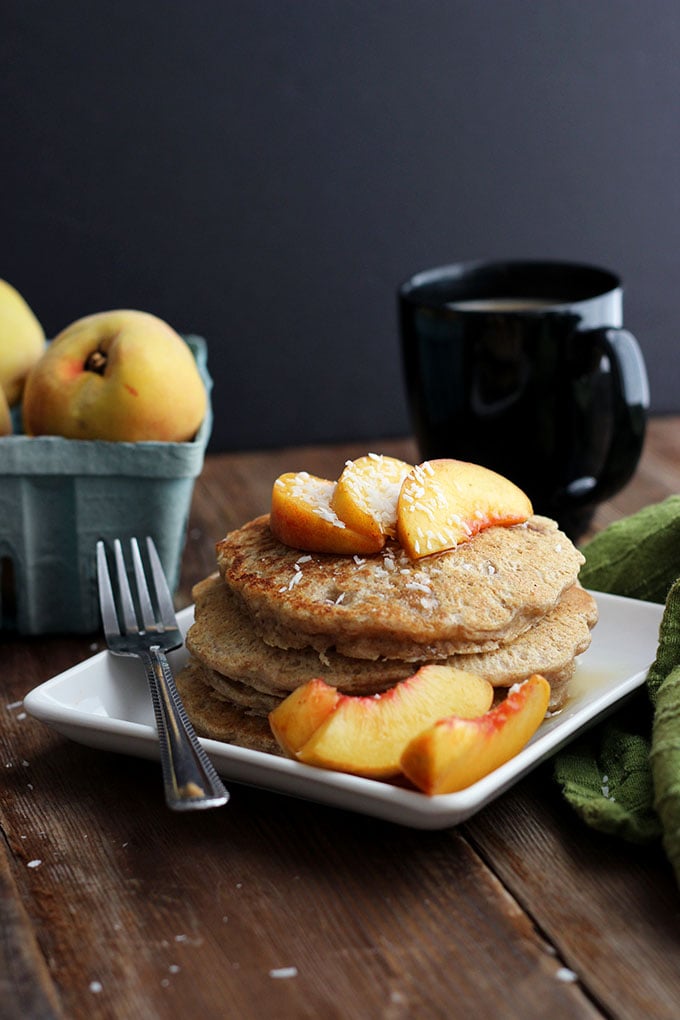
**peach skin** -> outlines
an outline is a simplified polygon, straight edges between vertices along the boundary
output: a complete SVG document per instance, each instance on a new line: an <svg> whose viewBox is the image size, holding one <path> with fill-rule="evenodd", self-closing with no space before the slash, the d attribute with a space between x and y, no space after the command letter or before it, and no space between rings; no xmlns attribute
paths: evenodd
<svg viewBox="0 0 680 1020"><path fill-rule="evenodd" d="M535 675L511 688L504 700L494 708L478 718L466 719L459 717L442 718L431 727L423 731L410 742L401 756L401 770L413 784L429 795L457 792L471 785L516 755L535 733L545 716L549 704L550 688L548 683L541 675Z"/></svg>
<svg viewBox="0 0 680 1020"><path fill-rule="evenodd" d="M287 755L294 757L334 709L342 695L335 688L319 678L314 678L298 688L285 698L268 716L270 727L280 747Z"/></svg>
<svg viewBox="0 0 680 1020"><path fill-rule="evenodd" d="M193 438L205 416L207 408L207 392L190 348L175 330L156 316L140 311L123 309L93 314L74 322L58 335L27 375L23 399L23 417L25 430L28 435L57 435L71 439L138 442L143 441L184 442Z"/></svg>

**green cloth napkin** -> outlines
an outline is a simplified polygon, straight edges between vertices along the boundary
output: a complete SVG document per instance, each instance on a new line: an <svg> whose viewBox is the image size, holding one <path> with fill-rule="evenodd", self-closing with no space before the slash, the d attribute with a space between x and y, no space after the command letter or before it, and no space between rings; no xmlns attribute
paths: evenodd
<svg viewBox="0 0 680 1020"><path fill-rule="evenodd" d="M660 839L680 885L680 496L673 496L609 526L582 548L586 561L579 576L584 587L665 604L656 655L643 688L613 716L558 754L555 761L555 776L567 801L585 822L596 829L640 844Z"/></svg>

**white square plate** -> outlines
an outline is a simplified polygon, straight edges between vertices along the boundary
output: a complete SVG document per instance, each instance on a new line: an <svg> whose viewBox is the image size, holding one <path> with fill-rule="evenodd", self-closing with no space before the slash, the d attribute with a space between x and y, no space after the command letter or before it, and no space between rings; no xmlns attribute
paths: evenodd
<svg viewBox="0 0 680 1020"><path fill-rule="evenodd" d="M295 761L207 739L201 740L219 772L224 778L347 809L421 829L447 828L470 817L642 684L655 655L663 606L596 592L600 615L589 650L579 659L568 703L560 712L545 720L528 745L516 757L462 792L431 797L417 791L381 782L312 767ZM152 707L141 665L134 659L115 657L104 651L45 682L27 694L23 705L30 714L71 739L91 747L152 759L159 757ZM185 634L193 619L192 607L177 615ZM177 669L187 660L185 648L169 656Z"/></svg>

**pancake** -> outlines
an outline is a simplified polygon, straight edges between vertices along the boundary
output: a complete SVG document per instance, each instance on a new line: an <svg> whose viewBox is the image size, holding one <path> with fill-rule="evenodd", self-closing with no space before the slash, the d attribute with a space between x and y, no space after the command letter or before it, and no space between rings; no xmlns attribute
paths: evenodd
<svg viewBox="0 0 680 1020"><path fill-rule="evenodd" d="M381 553L365 557L302 553L278 542L269 529L267 514L232 532L217 544L217 565L225 584L238 598L256 633L269 646L290 649L312 648L325 654L330 648L347 657L374 660L382 658L418 662L492 650L517 638L557 605L565 591L575 584L584 557L550 519L533 515L525 525L488 528L455 549L412 562L397 543L390 542Z"/></svg>
<svg viewBox="0 0 680 1020"><path fill-rule="evenodd" d="M209 684L220 697L245 710L247 714L266 717L290 692L271 694L264 693L246 683L225 676L210 668L198 660L192 660L196 668L201 668L201 677L205 683Z"/></svg>
<svg viewBox="0 0 680 1020"><path fill-rule="evenodd" d="M223 700L244 711L245 715L265 717L281 703L284 696L266 695L243 683L228 678L205 666L196 660L192 660L191 664L194 675L199 676L202 682L212 688L214 693ZM560 670L550 674L550 684L551 692L548 711L553 712L564 706L568 693L568 685L574 675L577 659L573 659ZM506 696L506 686L496 686L494 699L496 704ZM521 677L515 682L520 682L528 677Z"/></svg>
<svg viewBox="0 0 680 1020"><path fill-rule="evenodd" d="M284 696L309 679L320 676L346 693L373 694L412 674L417 665L397 660L354 660L331 651L321 654L311 648L283 649L268 645L261 639L245 609L217 574L195 585L192 592L195 603L195 619L186 636L186 645L192 655L215 671L235 680L241 681L266 694Z"/></svg>
<svg viewBox="0 0 680 1020"><path fill-rule="evenodd" d="M423 664L394 660L372 660L352 659L331 650L321 658L312 648L285 650L266 645L255 632L249 618L219 576L213 575L194 587L195 619L186 636L186 644L192 656L217 674L263 696L280 698L312 678L319 677L348 694L377 694L411 675ZM590 644L591 630L597 619L597 607L594 598L578 585L572 585L553 610L513 641L489 652L456 655L433 661L444 662L456 668L479 673L495 686L509 686L539 671L552 684Z"/></svg>
<svg viewBox="0 0 680 1020"><path fill-rule="evenodd" d="M455 656L446 661L454 667L479 673L496 687L508 687L536 673L541 673L556 688L573 675L576 657L586 651L591 642L591 631L598 619L597 603L591 594L576 584L568 590L555 608L520 637L492 652Z"/></svg>
<svg viewBox="0 0 680 1020"><path fill-rule="evenodd" d="M266 717L247 713L242 706L238 706L222 697L204 678L204 668L199 664L191 661L176 675L176 684L186 710L197 732L201 736L251 749L282 755L281 750L271 731Z"/></svg>

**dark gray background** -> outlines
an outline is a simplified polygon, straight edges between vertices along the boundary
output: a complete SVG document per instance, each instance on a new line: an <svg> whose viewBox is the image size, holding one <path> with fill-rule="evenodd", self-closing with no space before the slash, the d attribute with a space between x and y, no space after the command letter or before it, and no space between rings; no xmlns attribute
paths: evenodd
<svg viewBox="0 0 680 1020"><path fill-rule="evenodd" d="M0 275L22 290L50 335L85 313L126 306L154 312L182 331L202 333L209 342L215 413L213 450L404 434L408 429L397 337L395 287L414 270L454 260L482 257L557 257L600 263L620 271L625 281L626 323L638 336L648 361L654 411L680 411L675 351L680 281L680 4L672 0L402 0L153 0L133 4L126 0L5 0L0 35L2 118Z"/></svg>

